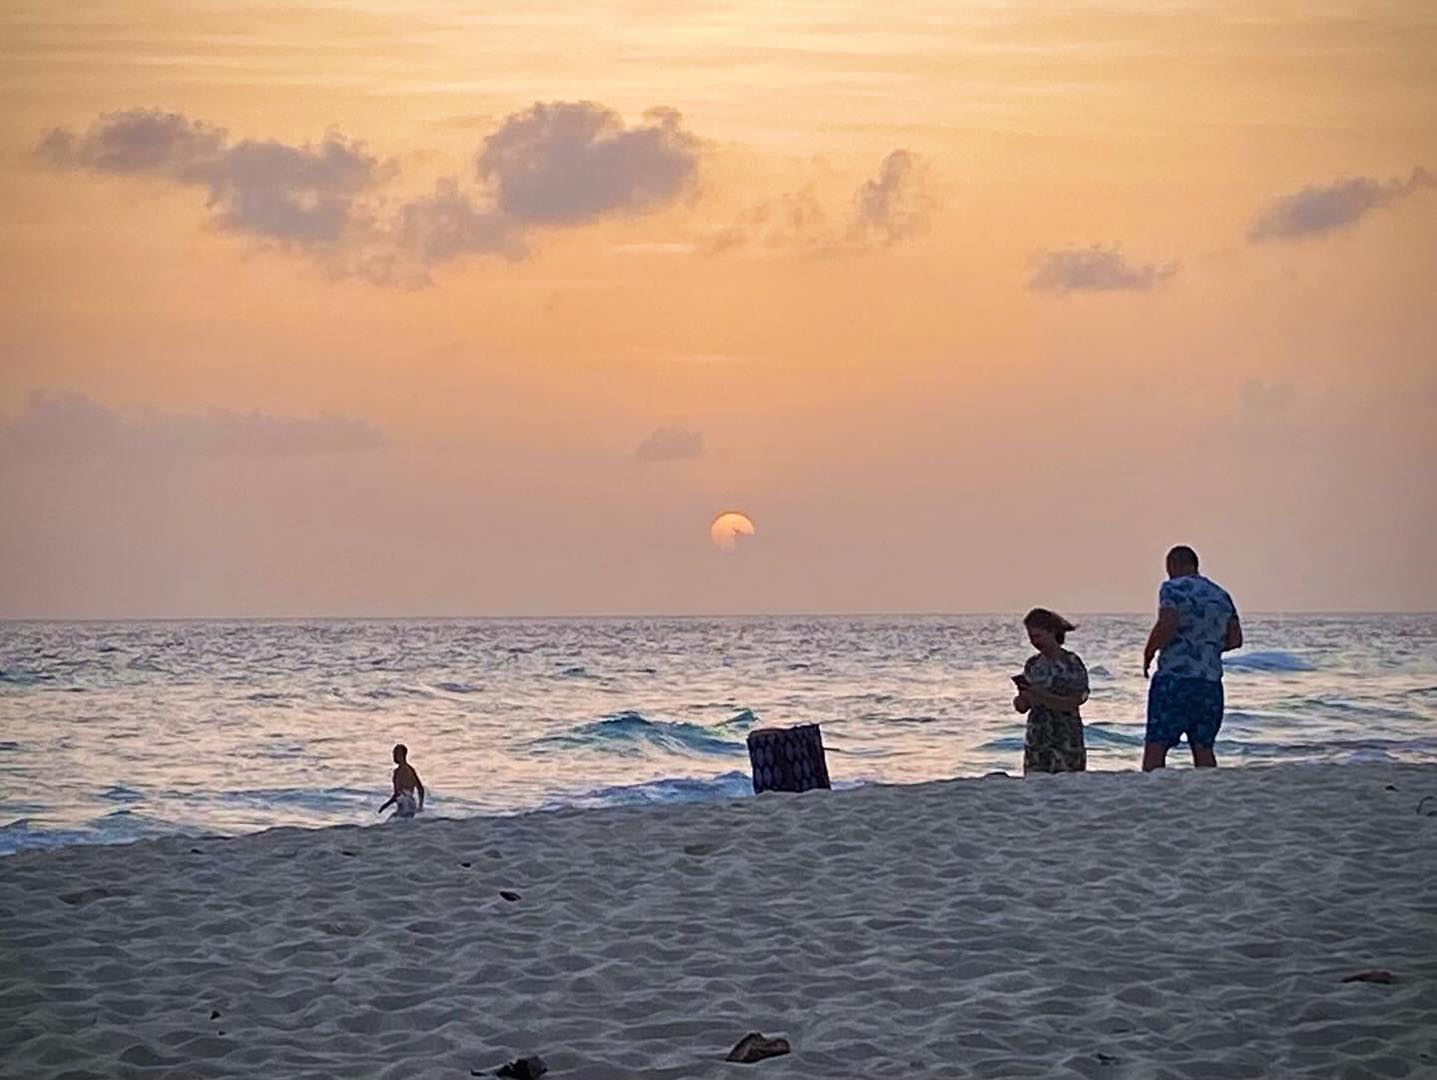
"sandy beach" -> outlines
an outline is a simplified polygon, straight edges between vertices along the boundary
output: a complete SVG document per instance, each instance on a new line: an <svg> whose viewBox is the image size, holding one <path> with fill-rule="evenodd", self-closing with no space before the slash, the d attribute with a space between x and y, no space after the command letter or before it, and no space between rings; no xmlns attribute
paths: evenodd
<svg viewBox="0 0 1437 1080"><path fill-rule="evenodd" d="M282 829L231 839L179 839L20 854L0 861L0 1074L11 1080L155 1077L465 1077L523 1054L542 1054L555 1080L706 1077L1153 1077L1437 1077L1437 820L1418 801L1437 794L1437 766L1373 764L966 780L661 808L571 810L506 818L393 822L369 828ZM793 1053L747 1066L722 1059L747 1031L787 1037ZM1369 969L1391 972L1391 983L1342 981Z"/></svg>

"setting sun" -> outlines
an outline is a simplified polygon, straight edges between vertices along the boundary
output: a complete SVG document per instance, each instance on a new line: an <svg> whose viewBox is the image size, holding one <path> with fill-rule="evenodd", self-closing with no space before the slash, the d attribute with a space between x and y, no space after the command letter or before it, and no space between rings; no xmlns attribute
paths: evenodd
<svg viewBox="0 0 1437 1080"><path fill-rule="evenodd" d="M715 517L710 527L710 537L714 545L721 551L733 551L739 537L751 537L756 535L754 523L747 515L736 511L727 511Z"/></svg>

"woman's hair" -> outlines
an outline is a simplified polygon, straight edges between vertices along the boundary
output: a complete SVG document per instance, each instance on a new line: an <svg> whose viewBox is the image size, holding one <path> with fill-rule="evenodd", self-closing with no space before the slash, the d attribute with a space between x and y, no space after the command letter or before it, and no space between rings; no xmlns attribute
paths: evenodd
<svg viewBox="0 0 1437 1080"><path fill-rule="evenodd" d="M1075 625L1054 611L1044 608L1034 608L1028 612L1022 621L1025 627L1042 629L1052 633L1055 639L1060 645L1064 643L1067 633L1076 629Z"/></svg>

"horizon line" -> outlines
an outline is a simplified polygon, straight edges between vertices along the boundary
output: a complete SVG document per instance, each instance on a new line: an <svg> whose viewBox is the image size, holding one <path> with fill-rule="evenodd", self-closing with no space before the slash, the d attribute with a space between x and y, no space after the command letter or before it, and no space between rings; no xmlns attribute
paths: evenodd
<svg viewBox="0 0 1437 1080"><path fill-rule="evenodd" d="M352 621L395 622L418 621L513 621L696 620L787 618L841 619L846 618L953 618L1008 617L1021 614L1020 609L1006 610L941 611L877 610L841 611L661 612L434 614L283 614L94 615L78 616L52 615L0 615L0 623L206 622L339 622ZM1318 616L1341 617L1376 616L1437 616L1437 609L1252 609L1244 614L1254 616ZM1127 617L1151 615L1153 609L1092 611L1069 609L1077 617Z"/></svg>

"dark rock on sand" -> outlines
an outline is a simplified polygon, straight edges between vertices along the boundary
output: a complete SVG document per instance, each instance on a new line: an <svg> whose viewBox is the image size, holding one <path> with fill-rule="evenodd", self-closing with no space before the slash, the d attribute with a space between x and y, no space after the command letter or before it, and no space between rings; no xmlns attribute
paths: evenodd
<svg viewBox="0 0 1437 1080"><path fill-rule="evenodd" d="M510 1080L534 1080L548 1072L548 1067L541 1057L535 1055L518 1059L502 1066L495 1071L495 1075ZM484 1075L471 1070L471 1075Z"/></svg>
<svg viewBox="0 0 1437 1080"><path fill-rule="evenodd" d="M742 1063L754 1063L767 1058L785 1055L791 1052L790 1044L782 1037L769 1038L757 1032L752 1032L741 1038L724 1060Z"/></svg>

